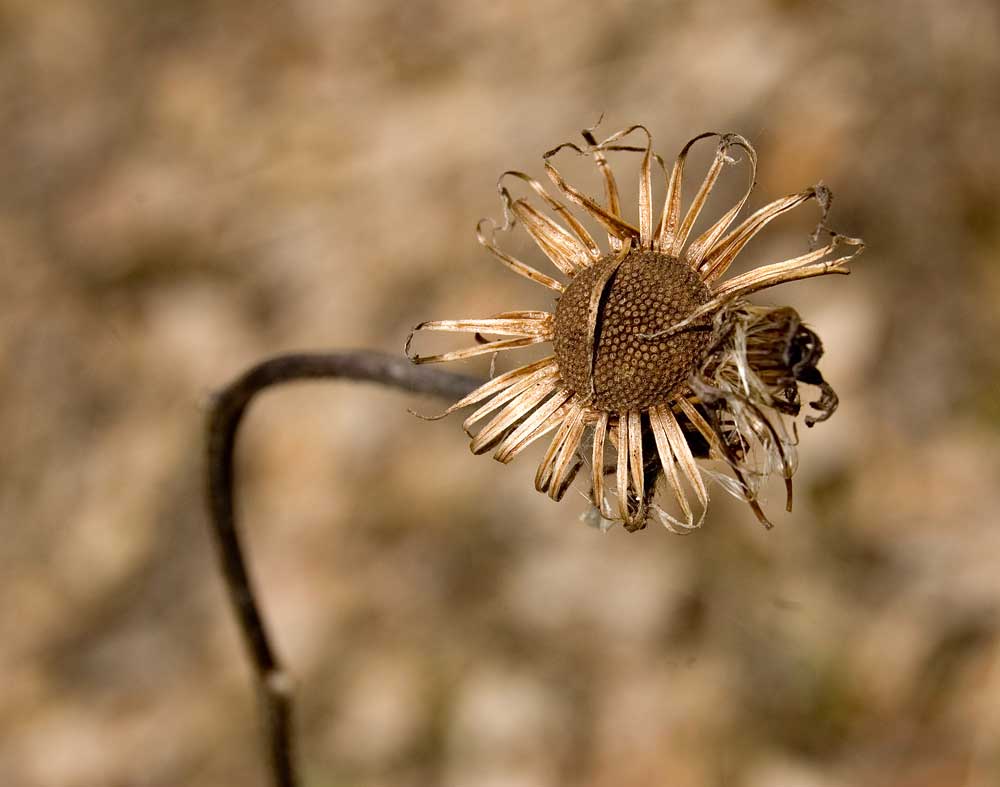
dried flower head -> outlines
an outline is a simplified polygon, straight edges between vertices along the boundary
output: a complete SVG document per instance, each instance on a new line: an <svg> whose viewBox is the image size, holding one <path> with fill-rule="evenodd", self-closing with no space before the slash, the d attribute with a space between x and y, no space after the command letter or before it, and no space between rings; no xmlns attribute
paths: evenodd
<svg viewBox="0 0 1000 787"><path fill-rule="evenodd" d="M770 526L757 500L761 483L774 472L785 478L789 511L796 463L795 430L784 422L801 411L800 384L818 386L820 396L811 405L819 414L805 419L808 426L831 415L838 399L817 368L823 345L793 309L752 306L744 297L777 284L827 274L848 274L847 263L863 249L862 241L833 233L824 226L831 193L821 185L775 200L729 230L748 198L755 182L756 152L747 140L736 134L703 133L684 145L669 174L644 126L632 126L597 143L591 128L583 132L584 148L568 142L544 154L544 169L560 194L607 230L608 250L603 250L579 219L537 181L522 172L506 171L497 183L506 218L502 227L487 219L476 228L479 241L509 269L556 292L555 312L513 310L490 318L424 322L411 331L405 350L414 363L450 361L551 342L554 354L491 379L438 417L472 405L480 405L463 423L474 453L489 452L506 464L539 437L555 432L536 474L535 488L559 501L585 461L590 463L589 497L604 521L621 521L629 531L643 528L651 514L676 533L700 526L709 499L703 472L746 501L765 525ZM773 219L812 199L820 206L822 216L810 252L768 265L726 280L721 279L744 246ZM729 153L740 149L749 165L749 182L743 197L692 242L688 237L724 167L737 162ZM624 218L617 184L606 155L610 151L641 153L637 227ZM552 161L565 148L592 157L604 181L603 205L566 182ZM519 221L566 281L557 280L508 255L494 244L494 232L511 230ZM717 139L715 159L683 216L681 189L686 159L696 142ZM417 331L452 331L474 333L479 345L443 354L422 356L409 353ZM527 184L552 213L544 213L525 198L515 198L506 185L511 178ZM654 215L652 184L654 165L663 173L667 191L662 214ZM657 503L656 485L666 485L674 513ZM725 472L699 467L695 458L718 460ZM646 145L625 145L622 139L636 132L644 133ZM693 494L701 510L697 517L688 497ZM845 256L835 256L841 246L852 247Z"/></svg>

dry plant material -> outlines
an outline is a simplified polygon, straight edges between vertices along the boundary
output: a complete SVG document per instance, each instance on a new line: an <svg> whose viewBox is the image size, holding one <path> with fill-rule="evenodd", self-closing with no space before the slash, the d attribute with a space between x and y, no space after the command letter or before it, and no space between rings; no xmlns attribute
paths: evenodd
<svg viewBox="0 0 1000 787"><path fill-rule="evenodd" d="M539 438L554 433L536 474L535 487L555 500L562 498L582 466L589 462L589 497L604 526L619 521L630 531L643 528L652 515L673 532L684 533L701 526L708 503L707 475L750 504L759 521L771 527L757 500L761 485L773 473L784 477L789 512L796 461L794 418L801 410L800 384L819 388L807 426L831 416L838 399L817 368L823 345L793 309L756 307L745 296L782 283L817 276L848 273L848 263L863 250L863 241L834 233L824 226L831 195L821 184L775 200L731 228L754 187L757 157L748 140L736 134L703 133L685 144L670 170L653 150L651 133L637 124L598 142L590 129L583 131L584 147L568 142L546 153L542 161L559 199L528 174L505 172L497 183L506 218L502 226L484 219L477 228L478 241L511 270L555 292L555 311L512 311L484 319L428 321L417 326L407 339L406 354L418 364L462 359L551 342L553 355L496 377L452 405L441 417L477 404L464 423L474 454L488 452L505 464ZM724 275L744 246L772 220L809 201L817 202L822 215L809 252L724 280ZM741 199L693 240L690 235L723 169L738 164L734 151L748 167L748 184ZM615 150L641 154L637 225L624 218L617 183L606 154ZM553 160L563 149L592 157L604 181L603 202L588 196L564 180ZM501 251L493 238L520 223L559 273L556 279ZM452 352L422 356L410 353L413 336L424 330L474 333L478 344ZM681 210L685 162L693 145L716 139L715 157L686 210ZM560 197L600 225L608 235L605 250ZM539 197L549 213L510 191L510 181L520 181ZM652 193L654 171L663 176L666 197L661 212L655 212ZM645 145L624 144L624 138L642 133ZM700 466L696 459L715 460L716 469Z"/></svg>

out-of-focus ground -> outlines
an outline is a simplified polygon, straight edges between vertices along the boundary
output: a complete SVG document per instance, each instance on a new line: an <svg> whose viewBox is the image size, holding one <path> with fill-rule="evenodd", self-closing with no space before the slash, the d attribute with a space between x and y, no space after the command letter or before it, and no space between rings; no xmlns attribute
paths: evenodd
<svg viewBox="0 0 1000 787"><path fill-rule="evenodd" d="M645 122L668 160L696 131L740 130L758 146L762 168L751 206L822 180L836 192L832 225L869 242L852 275L789 285L758 300L795 305L825 340L824 370L843 400L833 421L803 432L795 514L785 515L777 492L767 502L778 527L765 533L747 508L716 489L704 530L682 539L653 526L637 535L586 528L579 493L556 505L531 490L538 449L508 467L470 456L457 419L426 424L405 410L437 411L442 403L361 386L314 384L270 393L254 407L241 440L242 507L256 577L281 651L298 679L302 759L307 785L707 785L731 787L983 787L1000 784L1000 244L1000 12L995 2L601 4L590 11L573 2L452 3L4 0L0 4L0 436L0 599L0 784L10 787L265 785L249 671L215 570L201 502L201 426L208 395L254 361L280 350L365 347L398 352L412 323L545 305L541 292L500 268L474 241L475 221L498 212L494 179L508 167L541 174L540 154L605 114L602 130ZM741 255L739 270L804 251L816 215L806 210L774 225ZM633 210L636 162L616 162ZM735 195L744 174L731 171L721 193ZM512 248L543 264L521 239Z"/></svg>

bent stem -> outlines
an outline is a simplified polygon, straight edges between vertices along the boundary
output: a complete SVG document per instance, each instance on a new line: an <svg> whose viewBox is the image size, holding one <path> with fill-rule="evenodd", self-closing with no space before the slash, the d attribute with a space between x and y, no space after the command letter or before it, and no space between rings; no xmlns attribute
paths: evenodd
<svg viewBox="0 0 1000 787"><path fill-rule="evenodd" d="M412 365L404 359L370 351L359 350L325 353L280 355L261 362L247 370L219 392L210 404L206 426L206 497L219 568L253 669L268 750L268 762L275 787L296 787L298 780L295 767L292 680L279 659L268 633L248 572L236 522L234 499L235 479L234 458L237 435L246 409L257 394L274 385L306 380L335 379L372 382L407 391L459 399L474 390L481 382L465 376Z"/></svg>

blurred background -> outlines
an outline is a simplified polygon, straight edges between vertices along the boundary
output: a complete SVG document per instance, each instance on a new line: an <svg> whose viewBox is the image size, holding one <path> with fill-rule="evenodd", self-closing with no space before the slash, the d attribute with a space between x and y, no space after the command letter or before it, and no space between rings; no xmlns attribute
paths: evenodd
<svg viewBox="0 0 1000 787"><path fill-rule="evenodd" d="M604 116L602 132L644 122L668 161L695 132L735 130L751 138L761 155L753 207L821 180L837 194L830 224L869 243L851 275L788 285L756 300L795 306L826 343L822 369L843 401L832 421L802 432L795 513L785 515L781 493L770 494L771 533L716 485L704 530L681 539L654 525L635 535L586 527L580 493L556 505L531 489L541 444L509 467L470 455L457 418L426 424L406 411L439 412L441 402L349 383L298 385L265 395L253 408L240 441L241 506L253 567L277 644L297 679L305 785L517 785L784 787L982 787L1000 784L1000 307L1000 12L995 2L743 2L579 4L575 2L419 3L234 0L0 0L0 435L0 599L0 784L11 787L267 785L249 671L214 563L201 497L201 428L209 395L253 362L278 351L364 347L398 353L412 323L546 305L543 291L505 272L474 240L476 221L499 213L495 177L508 167L542 175L540 154ZM773 225L741 255L736 271L802 253L817 217L806 209ZM716 216L740 190L746 170L729 168L708 213ZM624 154L614 163L633 212L637 162ZM593 194L600 181L568 157L567 166ZM524 238L511 236L508 248L543 266ZM692 184L709 160L704 150L691 164Z"/></svg>

